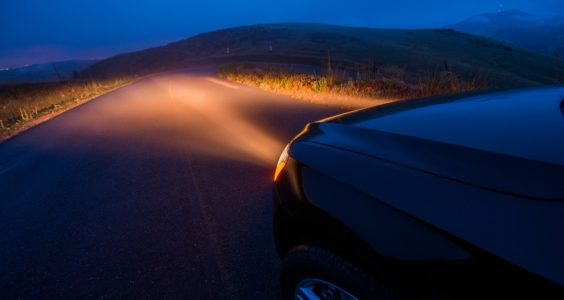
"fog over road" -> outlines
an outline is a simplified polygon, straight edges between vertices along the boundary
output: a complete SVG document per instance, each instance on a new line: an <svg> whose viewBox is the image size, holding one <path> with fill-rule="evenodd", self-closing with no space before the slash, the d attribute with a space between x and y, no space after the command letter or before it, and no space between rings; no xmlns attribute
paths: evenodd
<svg viewBox="0 0 564 300"><path fill-rule="evenodd" d="M275 163L286 142L308 122L338 113L338 109L309 104L211 78L207 75L192 73L176 73L147 78L82 105L18 136L0 144L0 298L143 298L224 299L277 298L279 262L274 249L271 231L271 198L270 184Z"/></svg>

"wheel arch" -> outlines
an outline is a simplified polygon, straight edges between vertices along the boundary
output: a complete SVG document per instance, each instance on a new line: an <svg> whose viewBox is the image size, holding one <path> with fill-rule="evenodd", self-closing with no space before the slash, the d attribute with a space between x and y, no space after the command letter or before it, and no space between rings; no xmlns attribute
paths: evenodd
<svg viewBox="0 0 564 300"><path fill-rule="evenodd" d="M277 238L277 248L279 256L282 258L292 249L300 245L310 245L322 247L327 249L358 265L363 265L367 266L367 272L374 273L386 260L367 243L363 240L350 229L328 214L316 207L297 201L282 204L277 213L275 227Z"/></svg>

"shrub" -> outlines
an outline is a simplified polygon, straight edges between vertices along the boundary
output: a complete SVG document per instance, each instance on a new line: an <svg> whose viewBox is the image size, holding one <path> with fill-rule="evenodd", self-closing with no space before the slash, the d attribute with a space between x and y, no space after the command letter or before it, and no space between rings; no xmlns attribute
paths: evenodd
<svg viewBox="0 0 564 300"><path fill-rule="evenodd" d="M334 70L329 73L322 75L299 72L295 72L289 69L268 67L258 68L254 66L236 65L238 66L229 66L221 70L218 75L225 79L300 98L311 98L319 94L328 95L378 99L398 99L423 96L442 95L487 88L485 77L481 76L475 76L469 80L464 80L452 71L434 71L425 76L417 83L407 83L405 78L407 73L404 67L388 66L378 69L376 76L370 75L374 73L369 70L364 73L358 70L364 69L359 67L355 73L345 70Z"/></svg>

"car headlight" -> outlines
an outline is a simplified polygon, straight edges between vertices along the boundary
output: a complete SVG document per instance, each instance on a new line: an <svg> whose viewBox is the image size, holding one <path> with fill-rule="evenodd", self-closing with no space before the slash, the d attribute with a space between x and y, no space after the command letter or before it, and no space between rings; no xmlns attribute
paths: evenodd
<svg viewBox="0 0 564 300"><path fill-rule="evenodd" d="M289 156L288 153L290 146L290 144L288 144L284 149L281 154L278 161L275 171L274 176L274 181L276 181L281 172L284 168L288 159Z"/></svg>

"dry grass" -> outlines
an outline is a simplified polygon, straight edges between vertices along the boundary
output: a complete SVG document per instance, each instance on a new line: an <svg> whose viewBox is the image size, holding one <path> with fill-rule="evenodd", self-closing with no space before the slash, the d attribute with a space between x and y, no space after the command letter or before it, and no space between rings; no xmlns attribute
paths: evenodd
<svg viewBox="0 0 564 300"><path fill-rule="evenodd" d="M441 72L433 71L424 78L420 83L419 97L426 97L442 95L447 95L473 91L485 90L489 87L486 76L482 74L475 76L469 80L462 80L456 73L449 71L443 71Z"/></svg>
<svg viewBox="0 0 564 300"><path fill-rule="evenodd" d="M56 112L102 94L130 82L134 78L122 78L102 81L73 81L53 83L27 84L0 86L0 132L10 131L15 129L42 116Z"/></svg>
<svg viewBox="0 0 564 300"><path fill-rule="evenodd" d="M484 76L476 76L470 80L463 80L453 72L447 70L430 72L427 76L414 83L406 82L406 70L398 67L382 67L373 72L367 71L368 68L359 68L354 71L339 70L324 74L316 74L300 72L296 72L283 68L246 65L232 65L221 70L218 74L221 78L299 99L320 104L335 105L347 108L360 108L407 98L453 94L457 93L487 89L487 84Z"/></svg>

